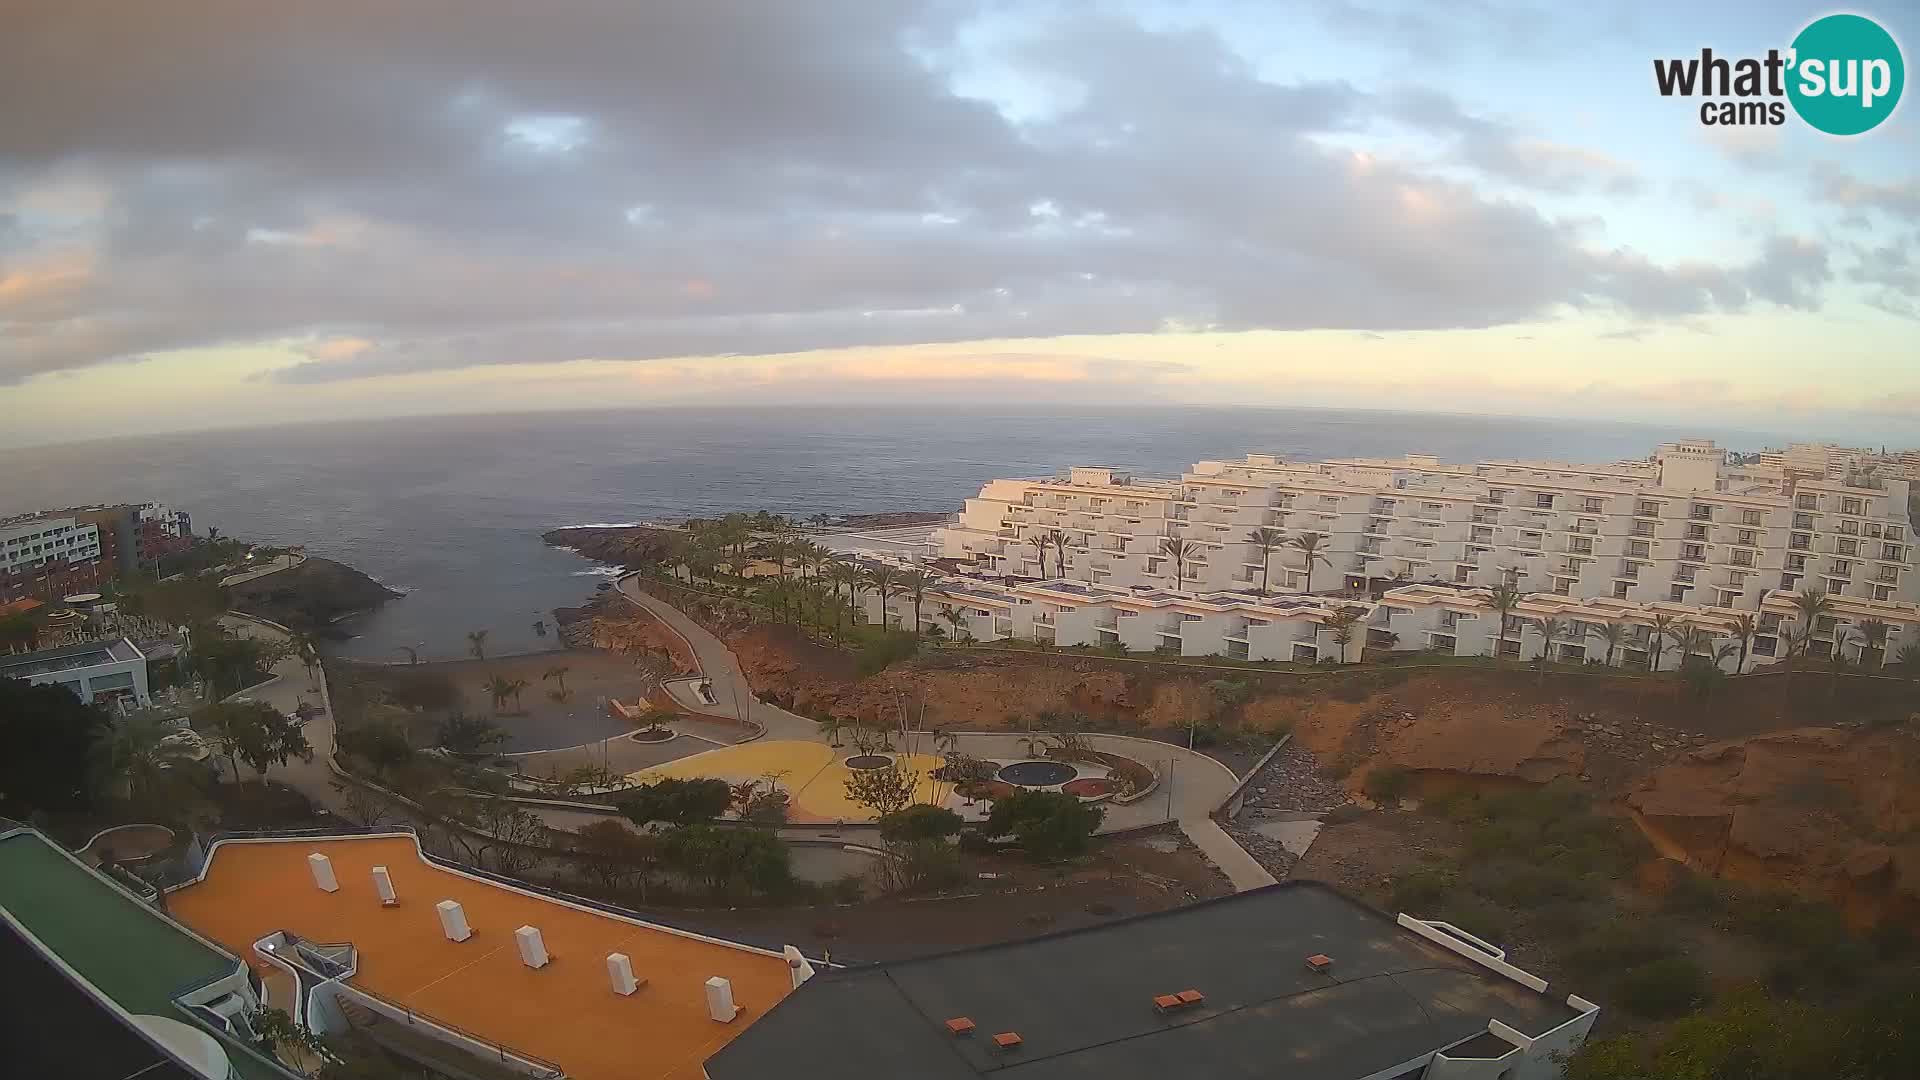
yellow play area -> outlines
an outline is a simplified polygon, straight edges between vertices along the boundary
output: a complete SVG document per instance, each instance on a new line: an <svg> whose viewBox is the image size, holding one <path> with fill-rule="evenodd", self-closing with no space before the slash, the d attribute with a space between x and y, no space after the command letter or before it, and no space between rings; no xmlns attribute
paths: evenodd
<svg viewBox="0 0 1920 1080"><path fill-rule="evenodd" d="M874 814L845 798L845 783L851 772L843 763L848 751L838 751L822 743L791 740L772 740L727 747L683 758L631 774L638 784L671 777L682 779L712 778L738 783L772 777L792 795L789 820L796 824L872 821ZM944 806L952 796L951 785L930 779L931 772L943 763L940 757L923 754L896 754L891 755L918 778L915 802Z"/></svg>

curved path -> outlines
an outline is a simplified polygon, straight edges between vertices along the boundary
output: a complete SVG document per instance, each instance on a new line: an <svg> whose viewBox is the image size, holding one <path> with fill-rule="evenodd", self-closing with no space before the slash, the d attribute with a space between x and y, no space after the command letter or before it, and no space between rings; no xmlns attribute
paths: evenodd
<svg viewBox="0 0 1920 1080"><path fill-rule="evenodd" d="M1274 878L1209 816L1239 781L1229 768L1208 756L1167 743L1112 735L1088 735L1090 746L1147 762L1161 774L1161 787L1146 798L1127 805L1107 804L1102 831L1116 831L1174 821L1197 847L1242 891L1275 883ZM751 720L765 727L769 739L824 741L815 722L756 699L734 653L727 645L675 606L639 590L634 575L626 575L615 583L621 595L656 617L689 645L717 701L712 707L694 697L691 681L668 684L668 692L689 712ZM1019 735L996 733L960 733L960 744L970 755L1007 759L1026 756Z"/></svg>

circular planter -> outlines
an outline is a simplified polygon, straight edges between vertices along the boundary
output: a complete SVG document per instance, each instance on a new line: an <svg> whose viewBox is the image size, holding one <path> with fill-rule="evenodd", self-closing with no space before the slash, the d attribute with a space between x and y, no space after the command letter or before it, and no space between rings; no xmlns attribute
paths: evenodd
<svg viewBox="0 0 1920 1080"><path fill-rule="evenodd" d="M172 830L157 824L128 824L107 829L91 838L83 851L119 863L138 862L166 850L174 838Z"/></svg>
<svg viewBox="0 0 1920 1080"><path fill-rule="evenodd" d="M1085 799L1093 799L1111 795L1117 788L1115 782L1107 778L1099 777L1081 777L1062 785L1061 789L1064 793Z"/></svg>
<svg viewBox="0 0 1920 1080"><path fill-rule="evenodd" d="M861 771L885 768L893 763L893 756L882 754L862 754L849 757L842 763L850 770Z"/></svg>
<svg viewBox="0 0 1920 1080"><path fill-rule="evenodd" d="M639 743L659 743L669 741L676 737L676 733L668 727L650 731L645 729L631 733L628 737L631 741Z"/></svg>
<svg viewBox="0 0 1920 1080"><path fill-rule="evenodd" d="M1056 787L1074 780L1079 772L1071 765L1064 762L1037 759L1014 762L1001 768L995 776L999 780L1018 787L1039 788Z"/></svg>

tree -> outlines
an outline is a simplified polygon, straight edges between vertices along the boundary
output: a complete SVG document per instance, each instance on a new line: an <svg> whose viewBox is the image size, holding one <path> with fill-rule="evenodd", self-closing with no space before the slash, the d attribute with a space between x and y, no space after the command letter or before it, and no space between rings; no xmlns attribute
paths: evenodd
<svg viewBox="0 0 1920 1080"><path fill-rule="evenodd" d="M1861 621L1856 628L1861 644L1858 660L1871 671L1876 671L1884 664L1886 643L1890 628L1888 623L1878 618L1869 618Z"/></svg>
<svg viewBox="0 0 1920 1080"><path fill-rule="evenodd" d="M1895 654L1894 663L1904 676L1910 679L1920 678L1920 644L1909 644L1904 646Z"/></svg>
<svg viewBox="0 0 1920 1080"><path fill-rule="evenodd" d="M663 844L659 837L638 832L611 818L588 824L577 830L575 847L581 854L586 867L608 890L617 890L630 883L638 883L642 903L646 902L649 877L663 859Z"/></svg>
<svg viewBox="0 0 1920 1080"><path fill-rule="evenodd" d="M902 811L913 803L920 777L904 765L896 761L878 768L851 770L844 784L845 796L855 804L871 811L879 818Z"/></svg>
<svg viewBox="0 0 1920 1080"><path fill-rule="evenodd" d="M1657 612L1652 617L1648 630L1649 670L1656 673L1660 670L1660 664L1668 641L1672 639L1676 631L1676 627L1684 625L1672 615L1665 612Z"/></svg>
<svg viewBox="0 0 1920 1080"><path fill-rule="evenodd" d="M270 1054L285 1050L296 1050L306 1054L318 1056L326 1050L325 1044L318 1036L296 1023L291 1015L284 1010L270 1006L262 1006L249 1015L249 1026Z"/></svg>
<svg viewBox="0 0 1920 1080"><path fill-rule="evenodd" d="M392 723L373 722L338 728L336 732L336 745L340 749L367 762L381 778L387 778L397 769L409 763L414 756L415 752L401 726Z"/></svg>
<svg viewBox="0 0 1920 1080"><path fill-rule="evenodd" d="M1554 639L1566 635L1568 628L1567 623L1556 618L1542 617L1532 620L1532 624L1541 632L1543 639L1540 653L1537 658L1539 669L1539 682L1543 684L1548 665L1551 660Z"/></svg>
<svg viewBox="0 0 1920 1080"><path fill-rule="evenodd" d="M38 628L34 621L26 614L15 614L0 619L0 647L11 651L21 649L31 650L38 647Z"/></svg>
<svg viewBox="0 0 1920 1080"><path fill-rule="evenodd" d="M255 638L231 636L216 624L208 623L195 627L191 634L191 655L194 666L213 687L220 697L261 680L286 653L288 646Z"/></svg>
<svg viewBox="0 0 1920 1080"><path fill-rule="evenodd" d="M1062 792L1044 791L1018 791L995 801L982 833L989 837L1012 837L1037 861L1051 861L1080 854L1086 850L1091 836L1103 819L1103 810Z"/></svg>
<svg viewBox="0 0 1920 1080"><path fill-rule="evenodd" d="M85 810L92 805L94 786L90 761L93 746L104 735L105 717L61 685L31 685L23 680L0 679L0 782L0 813L22 819L37 811Z"/></svg>
<svg viewBox="0 0 1920 1080"><path fill-rule="evenodd" d="M894 568L883 564L874 566L865 571L866 582L879 596L880 604L881 624L883 628L892 624L888 606L888 602L897 581L897 573Z"/></svg>
<svg viewBox="0 0 1920 1080"><path fill-rule="evenodd" d="M1314 568L1316 562L1331 566L1331 561L1319 550L1328 539L1325 535L1315 532L1307 532L1291 539L1290 544L1303 553L1306 578L1304 592L1311 593Z"/></svg>
<svg viewBox="0 0 1920 1080"><path fill-rule="evenodd" d="M507 681L507 692L513 698L515 712L521 712L520 694L531 684L524 678L515 678Z"/></svg>
<svg viewBox="0 0 1920 1080"><path fill-rule="evenodd" d="M311 760L313 751L298 722L262 702L226 702L207 707L194 717L194 726L209 736L233 768L236 784L240 781L239 765L242 761L259 774L264 784L268 768L274 764L284 765L292 756Z"/></svg>
<svg viewBox="0 0 1920 1080"><path fill-rule="evenodd" d="M1599 638L1606 644L1605 665L1609 667L1613 666L1615 657L1619 647L1626 639L1628 632L1627 625L1614 620L1603 623L1588 625L1588 634Z"/></svg>
<svg viewBox="0 0 1920 1080"><path fill-rule="evenodd" d="M310 683L314 681L320 662L319 645L317 639L305 632L295 632L288 641L292 655L301 661L307 673Z"/></svg>
<svg viewBox="0 0 1920 1080"><path fill-rule="evenodd" d="M570 667L566 665L555 665L548 668L542 675L542 681L555 680L558 685L558 696L556 700L563 701L567 700L569 693L566 687L565 678L570 671Z"/></svg>
<svg viewBox="0 0 1920 1080"><path fill-rule="evenodd" d="M1757 616L1751 612L1742 612L1734 619L1734 635L1737 640L1738 663L1735 670L1736 674L1745 672L1753 639L1757 636L1759 625Z"/></svg>
<svg viewBox="0 0 1920 1080"><path fill-rule="evenodd" d="M1503 640L1512 613L1524 599L1524 593L1514 584L1504 581L1491 587L1488 604L1496 614L1497 624L1494 631L1495 647L1495 656L1499 656L1498 641Z"/></svg>
<svg viewBox="0 0 1920 1080"><path fill-rule="evenodd" d="M673 830L665 835L663 848L668 863L690 879L704 886L711 895L723 898L745 894L778 895L792 885L792 875L788 847L771 830L695 824Z"/></svg>
<svg viewBox="0 0 1920 1080"><path fill-rule="evenodd" d="M966 644L973 640L970 624L964 611L951 605L943 605L939 616L951 627L951 636L956 643Z"/></svg>
<svg viewBox="0 0 1920 1080"><path fill-rule="evenodd" d="M483 629L470 632L466 635L469 648L469 653L476 659L484 663L486 659L485 647L489 631Z"/></svg>
<svg viewBox="0 0 1920 1080"><path fill-rule="evenodd" d="M837 601L840 588L846 588L848 597L847 610L850 617L854 612L854 595L861 575L858 567L843 561L834 561L824 567L823 572L833 589L833 595ZM836 614L836 626L840 623Z"/></svg>
<svg viewBox="0 0 1920 1080"><path fill-rule="evenodd" d="M454 754L464 756L482 755L508 739L508 735L492 722L482 718L470 718L457 711L439 722L435 739L441 747Z"/></svg>
<svg viewBox="0 0 1920 1080"><path fill-rule="evenodd" d="M1044 580L1049 576L1047 572L1046 555L1050 542L1048 536L1041 532L1035 532L1025 538L1025 542L1036 550L1040 573L1040 577Z"/></svg>
<svg viewBox="0 0 1920 1080"><path fill-rule="evenodd" d="M1325 623L1340 651L1339 662L1346 663L1348 651L1354 636L1354 629L1363 613L1363 609L1355 608L1341 608L1330 614Z"/></svg>
<svg viewBox="0 0 1920 1080"><path fill-rule="evenodd" d="M1683 659L1679 672L1681 678L1693 696L1704 703L1710 702L1716 689L1725 681L1726 674L1719 666L1716 659L1705 656L1691 654ZM1719 658L1723 658L1733 652L1735 647L1729 644L1720 651Z"/></svg>
<svg viewBox="0 0 1920 1080"><path fill-rule="evenodd" d="M815 720L823 737L827 738L831 746L837 748L843 745L839 738L846 725L840 718L829 712L822 712Z"/></svg>
<svg viewBox="0 0 1920 1080"><path fill-rule="evenodd" d="M1269 586L1270 568L1273 552L1287 543L1283 530L1267 527L1253 529L1247 536L1246 542L1260 550L1262 557L1262 574L1260 587L1258 593L1263 596L1267 593Z"/></svg>
<svg viewBox="0 0 1920 1080"><path fill-rule="evenodd" d="M513 681L500 676L491 676L481 687L490 694L492 710L497 714L502 711L506 701L515 692Z"/></svg>
<svg viewBox="0 0 1920 1080"><path fill-rule="evenodd" d="M1048 531L1045 538L1055 548L1056 565L1059 577L1066 578L1065 554L1073 539L1066 531L1056 528Z"/></svg>
<svg viewBox="0 0 1920 1080"><path fill-rule="evenodd" d="M615 803L625 818L642 825L658 822L682 827L711 821L723 815L733 804L733 794L726 781L714 779L682 779L669 777L636 787L620 796Z"/></svg>
<svg viewBox="0 0 1920 1080"><path fill-rule="evenodd" d="M933 585L935 580L931 575L919 570L909 570L899 574L898 583L901 588L911 599L915 617L914 633L919 633L922 625L922 607L927 590Z"/></svg>
<svg viewBox="0 0 1920 1080"><path fill-rule="evenodd" d="M1184 590L1186 561L1201 550L1195 542L1177 537L1167 537L1160 540L1160 551L1174 561L1176 569L1176 589Z"/></svg>
<svg viewBox="0 0 1920 1080"><path fill-rule="evenodd" d="M105 727L105 738L94 742L94 751L99 757L98 765L105 777L126 779L129 800L142 805L163 785L170 768L187 759L188 751L174 737L180 730L150 713L142 712Z"/></svg>

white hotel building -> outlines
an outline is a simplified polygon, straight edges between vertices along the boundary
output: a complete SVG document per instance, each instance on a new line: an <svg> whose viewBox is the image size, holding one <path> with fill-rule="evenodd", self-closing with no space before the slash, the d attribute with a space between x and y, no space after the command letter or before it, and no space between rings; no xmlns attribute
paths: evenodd
<svg viewBox="0 0 1920 1080"><path fill-rule="evenodd" d="M1788 592L1817 588L1830 594L1835 615L1816 631L1815 652L1846 646L1861 624L1876 620L1890 627L1881 660L1920 638L1920 581L1914 575L1907 479L1844 468L1786 468L1766 461L1732 469L1711 441L1665 443L1649 460L1593 465L1508 461L1447 465L1427 455L1293 464L1268 455L1198 463L1178 480L1143 480L1109 468L1073 467L1064 478L991 480L948 525L929 536L927 555L956 567L961 595L922 598L923 622L947 606L965 607L970 634L979 639L1011 637L1268 660L1355 659L1328 643L1324 620L1341 606L1365 608L1363 639L1377 647L1538 656L1541 636L1523 620L1544 616L1574 623L1574 633L1553 643L1558 659L1601 659L1606 647L1586 627L1607 622L1648 627L1659 614L1720 635L1742 611L1759 613L1764 631L1749 644L1749 668L1778 655L1777 624L1793 617ZM1289 544L1273 550L1267 596L1261 598L1263 554L1247 535L1261 527L1324 537L1312 576L1312 591L1361 597L1308 596L1305 554ZM1485 620L1487 588L1505 580L1531 594L1500 645ZM1069 538L1060 574L1058 546L1047 546L1044 565L1032 538L1057 532ZM1161 541L1178 537L1190 543L1180 578ZM1646 663L1650 649L1617 650L1614 663ZM888 607L896 620L912 618L898 596ZM1660 667L1678 666L1677 649L1667 646ZM1824 448L1794 448L1809 460Z"/></svg>

